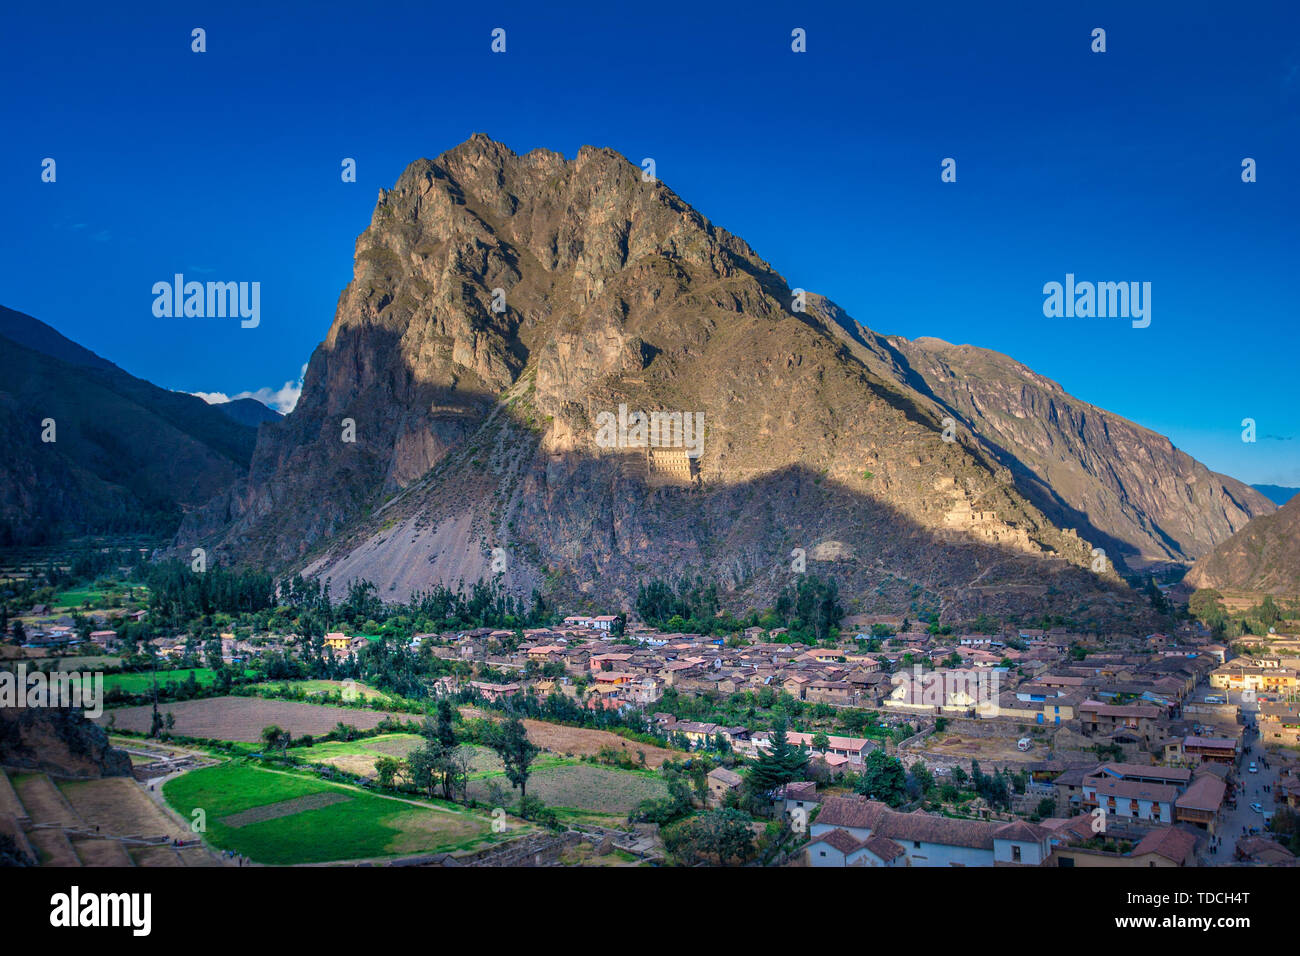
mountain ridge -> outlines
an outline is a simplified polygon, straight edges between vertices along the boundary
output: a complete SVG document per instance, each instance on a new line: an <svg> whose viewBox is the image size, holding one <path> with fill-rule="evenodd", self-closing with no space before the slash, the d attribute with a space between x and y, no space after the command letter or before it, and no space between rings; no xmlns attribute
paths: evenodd
<svg viewBox="0 0 1300 956"><path fill-rule="evenodd" d="M206 503L248 469L256 434L192 396L164 389L135 377L26 314L0 306L0 436L7 448L24 450L0 460L4 491L0 496L0 544L28 544L54 540L70 534L133 531L174 535L184 509Z"/></svg>

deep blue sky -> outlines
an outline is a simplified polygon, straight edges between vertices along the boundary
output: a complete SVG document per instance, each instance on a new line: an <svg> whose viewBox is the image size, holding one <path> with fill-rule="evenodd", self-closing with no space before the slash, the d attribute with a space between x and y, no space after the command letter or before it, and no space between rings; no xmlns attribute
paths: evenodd
<svg viewBox="0 0 1300 956"><path fill-rule="evenodd" d="M0 303L32 314L134 373L172 389L236 394L291 382L328 328L376 197L408 164L484 131L521 153L540 145L572 156L583 143L614 147L634 161L654 156L659 177L711 220L748 240L791 284L827 294L876 331L982 345L1012 355L1082 398L1163 432L1205 463L1248 481L1300 485L1296 290L1300 177L1300 4L1032 2L988 4L524 4L218 3L9 5L0 32L2 237L0 241ZM230 320L154 319L150 287L178 271L190 278L262 282L262 326L246 331ZM1042 286L1069 271L1081 279L1151 281L1154 321L1139 331L1120 319L1044 319ZM939 182L942 158L958 159L958 183ZM491 28L507 29L507 54L489 52ZM357 158L358 183L340 182L341 158ZM790 52L791 28L808 30L808 53ZM1241 183L1240 161L1257 159L1259 182ZM208 52L190 52L190 30L206 28ZM1257 419L1259 442L1241 442L1242 418ZM57 183L40 182L42 158L57 159ZM1108 52L1092 54L1090 32L1105 27Z"/></svg>

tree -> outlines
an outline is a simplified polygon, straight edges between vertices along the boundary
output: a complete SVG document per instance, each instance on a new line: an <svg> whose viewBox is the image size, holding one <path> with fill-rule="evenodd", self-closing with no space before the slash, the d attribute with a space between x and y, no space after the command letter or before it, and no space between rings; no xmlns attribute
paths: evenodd
<svg viewBox="0 0 1300 956"><path fill-rule="evenodd" d="M916 760L907 771L907 789L909 794L918 797L924 796L934 789L935 781L932 773L922 760Z"/></svg>
<svg viewBox="0 0 1300 956"><path fill-rule="evenodd" d="M830 747L830 742L828 736L823 732L818 732L812 737L811 745L812 749L820 753L824 753L828 751Z"/></svg>
<svg viewBox="0 0 1300 956"><path fill-rule="evenodd" d="M222 641L218 638L211 638L204 644L204 654L208 668L219 669L223 666L222 649Z"/></svg>
<svg viewBox="0 0 1300 956"><path fill-rule="evenodd" d="M376 760L375 766L376 778L380 786L387 789L392 787L396 776L402 766L401 761L395 758L387 756L379 756Z"/></svg>
<svg viewBox="0 0 1300 956"><path fill-rule="evenodd" d="M269 751L286 746L282 741L286 741L289 735L281 728L277 725L269 725L262 730L261 737Z"/></svg>
<svg viewBox="0 0 1300 956"><path fill-rule="evenodd" d="M755 848L749 818L740 811L728 808L711 811L668 826L662 832L665 846L677 860L685 865L692 865L703 862L725 865L746 862L754 856Z"/></svg>
<svg viewBox="0 0 1300 956"><path fill-rule="evenodd" d="M437 740L446 748L453 748L456 744L456 738L453 724L454 714L451 702L445 698L440 698L437 703L436 710L436 723L434 732Z"/></svg>
<svg viewBox="0 0 1300 956"><path fill-rule="evenodd" d="M772 731L770 748L763 752L749 770L747 782L752 794L769 800L774 791L785 784L806 778L808 755L804 749L794 747L788 742L785 720L778 720Z"/></svg>
<svg viewBox="0 0 1300 956"><path fill-rule="evenodd" d="M488 739L487 743L500 757L505 767L505 773L514 788L520 789L521 803L526 796L526 785L530 772L530 765L540 750L529 739L522 723L517 716L512 718L494 727Z"/></svg>
<svg viewBox="0 0 1300 956"><path fill-rule="evenodd" d="M449 775L452 786L453 792L459 792L461 802L466 802L467 796L468 780L474 764L474 751L472 747L462 745L452 748L447 757L449 770Z"/></svg>
<svg viewBox="0 0 1300 956"><path fill-rule="evenodd" d="M440 752L431 744L427 742L409 753L405 760L408 778L414 786L425 792L429 798L433 799L435 787L441 777Z"/></svg>
<svg viewBox="0 0 1300 956"><path fill-rule="evenodd" d="M888 756L881 749L871 751L867 758L856 788L858 793L886 803L892 807L897 807L906 802L906 773L901 762L895 757Z"/></svg>

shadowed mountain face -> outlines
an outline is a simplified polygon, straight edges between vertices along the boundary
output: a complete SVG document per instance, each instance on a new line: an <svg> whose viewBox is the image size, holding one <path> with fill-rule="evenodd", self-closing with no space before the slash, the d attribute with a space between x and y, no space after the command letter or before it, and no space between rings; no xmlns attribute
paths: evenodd
<svg viewBox="0 0 1300 956"><path fill-rule="evenodd" d="M248 470L256 434L195 397L162 389L132 376L30 316L0 307L0 442L10 452L0 459L0 544L40 543L69 534L133 531L170 534L178 527L182 510L208 501Z"/></svg>
<svg viewBox="0 0 1300 956"><path fill-rule="evenodd" d="M667 189L609 150L584 148L572 162L542 149L520 156L480 134L437 159L417 161L380 197L370 226L357 241L354 279L342 295L333 325L309 363L299 404L284 420L262 425L249 477L185 522L177 546L206 545L233 559L322 575L339 585L364 576L390 598L503 570L508 584L521 594L538 585L564 599L586 596L595 604L626 603L642 580L693 571L721 580L739 604L765 599L791 579L792 550L803 549L809 571L834 575L863 610L943 605L945 615L1056 613L1113 619L1143 613L1112 573L1096 575L1086 521L1054 522L1043 506L1061 507L1049 491L1035 497L1022 488L1026 454L1006 454L1011 438L985 441L969 425L944 439L949 400L917 370L921 355L858 327L830 302L812 295L800 310L786 282L739 239L715 227ZM644 448L607 448L596 439L603 412L618 416L621 404L631 411L693 413L704 416L703 452L683 483L649 466ZM1030 402L1007 411L1037 415L1043 410Z"/></svg>
<svg viewBox="0 0 1300 956"><path fill-rule="evenodd" d="M1294 497L1274 513L1257 518L1196 563L1185 579L1192 587L1243 590L1292 595L1300 594L1300 497Z"/></svg>

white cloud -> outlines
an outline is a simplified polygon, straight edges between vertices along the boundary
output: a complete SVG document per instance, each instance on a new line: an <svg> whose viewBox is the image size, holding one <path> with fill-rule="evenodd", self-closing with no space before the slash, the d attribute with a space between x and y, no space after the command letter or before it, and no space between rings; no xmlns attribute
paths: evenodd
<svg viewBox="0 0 1300 956"><path fill-rule="evenodd" d="M286 415L296 406L302 390L302 381L307 368L305 363L301 369L297 381L287 381L279 388L264 387L251 391L244 391L231 395L221 392L190 392L210 404L220 404L244 398L252 398Z"/></svg>

